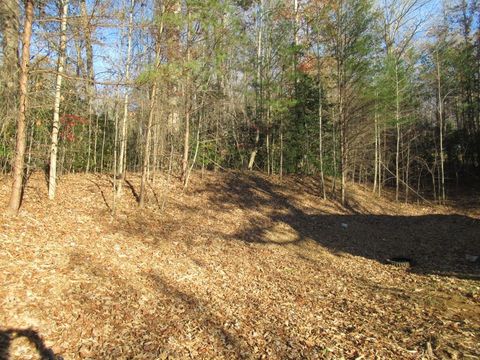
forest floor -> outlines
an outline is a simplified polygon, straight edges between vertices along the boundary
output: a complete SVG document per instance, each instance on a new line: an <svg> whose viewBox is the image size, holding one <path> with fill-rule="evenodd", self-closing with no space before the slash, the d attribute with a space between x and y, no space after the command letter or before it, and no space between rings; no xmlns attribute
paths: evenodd
<svg viewBox="0 0 480 360"><path fill-rule="evenodd" d="M140 178L130 174L121 201L116 204L116 217L112 218L112 181L105 175L68 175L60 179L57 201L48 201L44 175L36 172L27 183L23 205L18 218L0 214L0 359L223 359L363 359L480 358L480 265L467 260L466 255L480 255L480 208L478 197L462 203L445 206L396 204L386 198L380 198L354 184L348 207L342 207L336 200L322 200L318 195L319 185L311 178L286 177L283 181L255 173L226 172L217 174L195 174L190 189L184 193L176 178L168 185L163 177L150 187L147 208L139 210L136 203ZM416 261L410 269L398 268L385 263L386 258L404 255ZM0 178L0 204L6 205L10 188L10 178Z"/></svg>

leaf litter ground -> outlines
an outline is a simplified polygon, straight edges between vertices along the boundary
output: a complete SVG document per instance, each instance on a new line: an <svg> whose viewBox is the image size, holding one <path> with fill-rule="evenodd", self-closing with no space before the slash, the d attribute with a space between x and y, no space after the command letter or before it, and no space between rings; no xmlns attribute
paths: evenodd
<svg viewBox="0 0 480 360"><path fill-rule="evenodd" d="M61 178L55 203L47 200L44 176L35 173L27 183L22 209L18 218L0 217L0 359L64 358L69 359L362 359L480 358L480 267L466 259L466 255L480 255L480 227L478 208L455 203L445 206L396 204L354 184L347 208L332 199L322 200L318 195L319 186L313 179L290 177L281 180L254 173L227 172L219 174L195 174L191 188L183 193L179 181L159 178L149 187L148 206L140 211L135 200L139 186L139 177L130 174L114 218L110 216L113 203L111 178L101 175L69 175ZM384 262L394 256L410 257L415 265L409 269L397 268ZM11 180L4 177L0 183L0 198L6 205Z"/></svg>

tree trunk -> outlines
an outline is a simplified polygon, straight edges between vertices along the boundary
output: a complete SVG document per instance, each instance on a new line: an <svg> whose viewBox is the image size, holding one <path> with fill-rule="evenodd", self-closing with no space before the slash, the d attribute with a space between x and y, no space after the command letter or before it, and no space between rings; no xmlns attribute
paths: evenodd
<svg viewBox="0 0 480 360"><path fill-rule="evenodd" d="M320 59L321 57L320 50L318 47L320 43L320 38L318 35L317 40L318 44L317 45L317 71L318 93L318 114L319 136L319 156L320 176L322 191L323 199L326 200L326 192L324 174L323 148L323 114L322 91L321 70Z"/></svg>
<svg viewBox="0 0 480 360"><path fill-rule="evenodd" d="M100 173L103 173L104 163L105 143L106 137L107 121L108 113L105 109L104 114L103 132L102 137L101 153L100 168Z"/></svg>
<svg viewBox="0 0 480 360"><path fill-rule="evenodd" d="M18 78L16 78L18 70L18 61L19 19L19 5L18 0L2 0L0 3L0 32L2 35L2 47L3 51L2 68L3 76L1 80L5 82L5 86L10 89L15 89L18 84Z"/></svg>
<svg viewBox="0 0 480 360"><path fill-rule="evenodd" d="M26 172L26 176L28 177L30 173L31 162L32 156L32 149L34 141L35 124L31 124L30 137L29 135L28 148L27 161Z"/></svg>
<svg viewBox="0 0 480 360"><path fill-rule="evenodd" d="M264 0L260 0L257 17L257 25L258 29L257 40L257 48L256 71L256 81L258 85L258 89L256 91L256 106L255 110L256 122L256 133L255 138L254 147L251 153L250 158L248 165L248 170L252 170L254 165L255 159L258 152L258 145L260 137L260 132L259 128L263 118L263 48L263 32Z"/></svg>
<svg viewBox="0 0 480 360"><path fill-rule="evenodd" d="M182 162L182 174L181 178L184 185L188 169L189 153L190 127L190 69L187 68L187 73L184 92L185 100L185 117L184 140L184 150ZM190 61L190 11L191 10L187 9L187 22L186 45L186 57L187 65Z"/></svg>
<svg viewBox="0 0 480 360"><path fill-rule="evenodd" d="M152 128L156 99L157 87L156 80L152 87L148 120L146 132L146 137L145 141L143 161L142 168L142 173L140 190L139 197L139 205L142 209L144 207L145 199L145 191L147 178L148 168L150 156L150 148L151 128Z"/></svg>
<svg viewBox="0 0 480 360"><path fill-rule="evenodd" d="M54 107L53 123L51 137L50 163L49 172L48 196L52 201L55 197L56 191L57 162L58 144L58 136L60 124L59 115L61 96L61 88L63 76L65 59L65 52L67 40L67 21L69 0L62 0L60 5L61 17L61 28L59 52L58 57L55 96Z"/></svg>
<svg viewBox="0 0 480 360"><path fill-rule="evenodd" d="M399 90L398 67L398 60L396 60L395 67L395 74L396 84L395 82L396 90L396 110L395 114L396 122L396 148L395 167L396 187L395 198L397 202L399 199L399 195L400 173L399 169L400 147L400 137L401 133L400 126L400 107Z"/></svg>
<svg viewBox="0 0 480 360"><path fill-rule="evenodd" d="M446 200L445 185L444 157L443 138L443 130L444 126L443 115L443 103L441 81L441 73L438 53L437 49L436 55L437 59L436 64L436 69L438 93L438 108L439 130L439 143L440 165L440 194L440 199L442 204L444 204Z"/></svg>
<svg viewBox="0 0 480 360"><path fill-rule="evenodd" d="M347 136L346 131L347 127L346 120L344 112L344 70L345 72L343 61L340 61L337 70L339 75L338 86L338 102L339 106L338 121L340 128L340 154L341 162L340 166L341 174L341 202L344 206L346 202L346 188L347 164ZM342 48L339 53L343 53L343 44Z"/></svg>
<svg viewBox="0 0 480 360"><path fill-rule="evenodd" d="M378 190L378 195L381 196L382 184L382 175L384 171L383 172L382 165L383 161L382 152L382 140L381 129L378 123L377 124L377 132L378 140L377 138L378 150L378 163L377 167L378 175L378 180L377 184Z"/></svg>
<svg viewBox="0 0 480 360"><path fill-rule="evenodd" d="M17 104L16 99L18 91L18 79L19 63L18 59L19 21L19 8L18 0L2 0L0 3L0 32L2 35L2 47L3 51L2 66L0 69L0 89L3 89L0 96L6 104L4 115L3 124L0 119L0 135L5 130L8 124L15 119L17 108Z"/></svg>
<svg viewBox="0 0 480 360"><path fill-rule="evenodd" d="M117 177L121 178L117 185L117 195L121 195L122 191L123 182L125 179L126 166L127 130L128 115L129 97L129 91L127 90L124 97L124 109L122 123L121 127L120 142L120 149L118 158L118 162ZM131 0L130 12L129 17L127 53L126 67L126 71L125 75L127 83L130 79L130 71L131 61L132 43L133 21L133 15L135 3L135 0Z"/></svg>
<svg viewBox="0 0 480 360"><path fill-rule="evenodd" d="M184 141L184 149L182 161L182 177L181 175L182 182L184 182L188 167L189 151L190 129L190 114L189 103L187 100L185 115ZM185 93L187 97L188 96L186 91Z"/></svg>
<svg viewBox="0 0 480 360"><path fill-rule="evenodd" d="M254 147L254 150L252 151L248 165L248 170L253 170L253 168L255 160L258 150L258 145L260 137L260 132L258 128L257 126L256 131Z"/></svg>
<svg viewBox="0 0 480 360"><path fill-rule="evenodd" d="M333 106L332 108L332 142L333 164L333 173L332 190L333 196L336 197L336 191L337 171L337 148L336 129L336 125L337 121L335 121L335 111Z"/></svg>
<svg viewBox="0 0 480 360"><path fill-rule="evenodd" d="M97 153L98 137L98 133L99 119L98 115L95 115L95 121L94 136L93 155L93 170L95 174L97 171Z"/></svg>
<svg viewBox="0 0 480 360"><path fill-rule="evenodd" d="M139 206L143 209L145 201L145 193L146 183L148 180L148 174L150 158L150 150L151 146L150 144L153 122L155 114L155 108L157 96L157 88L158 84L156 78L153 83L150 100L150 104L148 118L147 129L144 151L141 182L139 198ZM162 5L159 9L160 23L156 40L155 63L155 71L158 71L161 59L160 49L161 51L161 39L163 32L163 13L165 9ZM154 160L154 167L156 165ZM154 146L154 152L156 150Z"/></svg>
<svg viewBox="0 0 480 360"><path fill-rule="evenodd" d="M406 162L405 179L405 203L408 203L409 197L409 193L410 185L409 187L410 169L410 142L407 146L407 158Z"/></svg>
<svg viewBox="0 0 480 360"><path fill-rule="evenodd" d="M12 190L8 207L8 212L12 214L17 214L21 203L23 185L24 163L24 159L26 144L26 113L28 106L28 98L27 94L28 86L28 69L30 61L30 45L32 33L32 27L34 12L34 0L25 0L25 11L24 30L22 38L22 57L20 66L19 87L19 109L17 119L17 127L16 148L15 157L13 165L13 181Z"/></svg>
<svg viewBox="0 0 480 360"><path fill-rule="evenodd" d="M280 125L280 148L279 171L279 175L281 179L283 176L283 163L284 149L283 130L283 120Z"/></svg>
<svg viewBox="0 0 480 360"><path fill-rule="evenodd" d="M81 15L82 19L82 25L84 33L86 48L86 67L88 79L87 82L87 94L89 97L89 104L93 99L95 88L95 80L93 60L93 49L91 35L91 26L90 21L87 10L87 5L86 0L82 0L80 4Z"/></svg>
<svg viewBox="0 0 480 360"><path fill-rule="evenodd" d="M118 113L117 106L115 106L113 110L114 112L114 124L115 128L114 135L114 143L115 145L113 149L113 167L112 165L114 175L113 178L113 186L112 190L113 195L112 204L112 216L115 217L116 213L116 209L117 195L116 193L118 184L117 183L119 180L116 175L115 172L117 168L118 155L117 146L116 146L118 139Z"/></svg>
<svg viewBox="0 0 480 360"><path fill-rule="evenodd" d="M318 108L319 130L319 156L320 174L322 190L323 199L326 200L326 194L324 174L323 153L323 119L322 96L322 91L321 87L320 76L319 75L319 79L318 88L319 86L318 95L318 103L319 101Z"/></svg>
<svg viewBox="0 0 480 360"><path fill-rule="evenodd" d="M340 128L340 142L341 150L340 148L341 158L341 201L342 205L345 205L346 201L346 179L347 173L346 175L347 169L347 153L345 137L346 137L344 124L343 126L341 123Z"/></svg>
<svg viewBox="0 0 480 360"><path fill-rule="evenodd" d="M202 122L203 112L203 110L202 111L202 113L199 115L198 124L196 135L196 145L194 154L191 165L190 166L187 172L184 184L184 188L182 189L186 190L188 186L190 176L197 159L200 141L200 133ZM203 98L202 101L202 109L203 109L203 103Z"/></svg>
<svg viewBox="0 0 480 360"><path fill-rule="evenodd" d="M376 95L375 103L374 116L374 123L375 151L374 158L375 156L374 163L374 178L373 191L371 191L375 194L376 192L378 179L379 169L379 145L378 128L378 124L377 103L377 93Z"/></svg>
<svg viewBox="0 0 480 360"><path fill-rule="evenodd" d="M80 3L80 8L83 32L84 32L86 55L86 68L87 76L86 89L88 101L88 122L89 120L88 129L88 143L87 158L86 173L90 171L91 164L92 130L92 120L93 102L95 90L95 83L93 61L93 49L91 35L91 26L87 8L86 0L82 0ZM94 164L96 163L96 159L94 159ZM93 153L96 153L95 148Z"/></svg>

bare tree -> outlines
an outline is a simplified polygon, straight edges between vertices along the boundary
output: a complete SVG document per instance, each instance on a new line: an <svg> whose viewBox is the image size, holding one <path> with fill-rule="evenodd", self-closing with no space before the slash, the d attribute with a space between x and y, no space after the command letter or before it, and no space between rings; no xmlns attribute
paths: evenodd
<svg viewBox="0 0 480 360"><path fill-rule="evenodd" d="M252 170L254 165L256 156L258 152L258 145L260 138L260 124L263 118L263 89L262 85L263 81L263 37L265 9L264 8L264 0L260 0L257 10L257 46L256 69L256 81L257 85L255 113L257 123L255 127L255 134L254 147L250 155L250 158L248 164L248 169Z"/></svg>
<svg viewBox="0 0 480 360"><path fill-rule="evenodd" d="M56 191L57 158L58 146L58 136L60 124L59 118L59 114L61 98L61 89L65 60L65 53L67 42L67 21L69 0L60 0L61 24L61 30L57 69L54 106L53 124L51 138L50 162L49 171L48 195L50 199L54 199Z"/></svg>
<svg viewBox="0 0 480 360"><path fill-rule="evenodd" d="M181 177L184 184L186 177L188 169L189 157L190 123L191 102L190 99L191 94L190 91L190 71L187 67L186 71L187 71L184 87L185 116L183 156L182 163L182 173ZM185 43L186 51L186 63L188 64L191 59L191 41L190 18L191 20L190 10L187 5L187 16L186 45Z"/></svg>
<svg viewBox="0 0 480 360"><path fill-rule="evenodd" d="M420 17L413 16L427 3L427 0L383 0L382 5L382 17L383 39L387 57L394 60L395 84L395 118L396 140L395 165L396 195L396 200L399 200L400 177L401 133L401 87L399 73L400 60L410 45L412 40L425 20Z"/></svg>
<svg viewBox="0 0 480 360"><path fill-rule="evenodd" d="M2 123L0 123L0 135L9 121L13 119L17 109L17 104L15 100L17 91L18 81L18 63L19 17L19 5L18 0L2 0L0 3L0 31L2 34L2 39L3 61L0 70L0 85L1 93L5 107L5 112L2 114L4 118Z"/></svg>
<svg viewBox="0 0 480 360"><path fill-rule="evenodd" d="M26 146L26 112L28 108L28 98L27 94L28 86L28 75L30 59L30 45L32 33L32 26L34 14L34 0L25 0L25 7L24 29L22 37L22 55L20 67L19 86L19 109L17 119L17 133L15 155L13 166L13 181L12 190L8 207L8 212L15 215L18 211L21 203L24 174L24 158Z"/></svg>
<svg viewBox="0 0 480 360"><path fill-rule="evenodd" d="M445 172L444 167L445 157L443 141L444 141L444 112L443 105L444 99L442 96L442 90L441 67L440 60L438 52L438 48L435 55L436 57L436 72L437 92L438 100L437 100L439 127L439 143L440 165L440 176L441 180L440 185L440 199L443 204L446 200L445 185Z"/></svg>
<svg viewBox="0 0 480 360"><path fill-rule="evenodd" d="M122 177L118 183L117 191L117 195L121 195L123 183L125 179L126 165L127 131L128 116L129 96L129 91L126 91L124 97L124 110L122 122L121 126L120 143L120 149L118 161L117 177ZM135 0L131 0L130 11L129 15L127 47L127 54L125 74L125 79L127 83L130 79L130 75L132 44L133 22L133 15L135 4Z"/></svg>
<svg viewBox="0 0 480 360"><path fill-rule="evenodd" d="M146 132L146 136L143 155L142 173L139 200L139 207L144 207L145 200L146 186L150 156L150 146L152 129L155 112L155 107L157 100L157 93L158 81L155 75L153 82L150 97L150 102ZM156 50L155 55L155 64L154 71L157 72L160 64L160 59L161 39L163 32L163 22L164 6L160 6L160 22L155 46Z"/></svg>
<svg viewBox="0 0 480 360"><path fill-rule="evenodd" d="M86 0L80 0L80 8L82 28L84 34L86 55L86 68L87 78L86 87L88 102L88 110L89 114L88 119L88 143L87 162L85 171L88 173L90 169L91 151L92 125L92 117L93 103L95 92L95 80L93 60L92 30L91 19L94 16L90 17L87 10L87 4Z"/></svg>

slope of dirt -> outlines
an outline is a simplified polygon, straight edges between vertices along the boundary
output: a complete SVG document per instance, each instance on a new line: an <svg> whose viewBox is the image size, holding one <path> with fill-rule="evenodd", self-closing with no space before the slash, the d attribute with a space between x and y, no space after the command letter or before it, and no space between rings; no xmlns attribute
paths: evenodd
<svg viewBox="0 0 480 360"><path fill-rule="evenodd" d="M35 173L27 184L22 210L16 219L0 214L0 359L64 358L69 359L236 359L361 359L480 358L480 266L466 260L465 255L480 255L480 228L478 208L471 207L463 213L453 208L394 204L356 186L346 209L333 200L323 200L318 197L318 186L313 179L287 178L281 181L258 174L231 173L195 175L190 191L182 192L177 179L169 185L161 178L149 187L148 206L140 211L134 202L140 179L131 174L120 201L115 204L116 216L112 218L112 184L109 176L69 175L61 179L56 202L47 201L44 176ZM385 258L408 255L416 263L409 270L385 265ZM0 202L7 204L10 180L4 177L0 183Z"/></svg>

